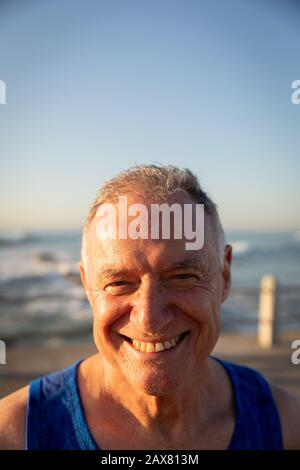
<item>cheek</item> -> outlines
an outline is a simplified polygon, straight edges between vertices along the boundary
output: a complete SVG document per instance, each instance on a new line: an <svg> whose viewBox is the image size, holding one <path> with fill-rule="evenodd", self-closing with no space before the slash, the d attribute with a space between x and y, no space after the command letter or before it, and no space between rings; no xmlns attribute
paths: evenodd
<svg viewBox="0 0 300 470"><path fill-rule="evenodd" d="M124 302L120 301L120 298L111 298L111 296L105 295L100 295L102 296L95 297L92 302L92 306L94 323L94 335L100 340L108 341L111 333L111 329L112 325L116 323L120 318L124 317L127 311Z"/></svg>
<svg viewBox="0 0 300 470"><path fill-rule="evenodd" d="M190 316L194 318L197 322L208 322L219 314L221 304L219 299L218 290L215 285L210 284L199 286L179 297L179 301L177 305Z"/></svg>
<svg viewBox="0 0 300 470"><path fill-rule="evenodd" d="M196 328L195 329L195 344L197 356L207 357L214 347L220 334L220 302L216 294L215 289L209 288L201 288L196 288L194 292L182 299L181 308L188 316L194 320Z"/></svg>
<svg viewBox="0 0 300 470"><path fill-rule="evenodd" d="M107 359L110 362L112 340L111 337L111 326L114 321L117 314L117 308L112 308L110 303L105 299L97 299L92 302L93 318L93 334L94 342L98 351L99 351L102 357Z"/></svg>

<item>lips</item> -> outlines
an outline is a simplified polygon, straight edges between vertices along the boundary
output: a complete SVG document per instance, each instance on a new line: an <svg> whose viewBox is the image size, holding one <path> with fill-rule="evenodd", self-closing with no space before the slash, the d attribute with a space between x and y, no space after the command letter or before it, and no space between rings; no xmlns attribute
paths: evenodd
<svg viewBox="0 0 300 470"><path fill-rule="evenodd" d="M172 337L170 335L169 339L163 340L151 341L153 342L145 341L141 341L137 339L128 337L124 335L121 335L124 339L132 345L134 349L143 353L158 353L176 347L184 338L190 332L188 331L183 333Z"/></svg>

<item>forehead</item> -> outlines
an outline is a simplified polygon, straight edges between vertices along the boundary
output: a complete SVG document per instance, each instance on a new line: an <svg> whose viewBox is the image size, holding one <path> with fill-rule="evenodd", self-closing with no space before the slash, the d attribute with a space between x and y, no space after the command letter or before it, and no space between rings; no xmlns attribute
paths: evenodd
<svg viewBox="0 0 300 470"><path fill-rule="evenodd" d="M183 229L182 237L178 239L174 239L174 226L170 226L170 239L163 239L160 232L159 239L151 239L151 219L149 215L148 220L148 238L144 239L138 238L133 240L129 235L125 240L119 237L118 227L120 206L118 202L111 205L115 208L117 227L115 235L109 239L104 239L105 237L99 236L99 217L95 216L90 225L87 235L87 253L89 264L100 269L105 266L132 267L152 267L164 269L171 265L185 261L200 260L203 262L209 257L214 257L216 250L210 217L205 214L204 227L204 245L202 249L198 250L186 250L186 243L192 239L186 239ZM173 193L166 202L170 205L175 203L180 205L184 210L184 204L191 204L196 205L186 193L182 191L176 194ZM142 204L148 209L148 216L150 213L150 204L137 197L127 197L128 207L133 204ZM134 218L136 219L137 215L127 218L127 227ZM106 226L106 228L114 222L111 219Z"/></svg>

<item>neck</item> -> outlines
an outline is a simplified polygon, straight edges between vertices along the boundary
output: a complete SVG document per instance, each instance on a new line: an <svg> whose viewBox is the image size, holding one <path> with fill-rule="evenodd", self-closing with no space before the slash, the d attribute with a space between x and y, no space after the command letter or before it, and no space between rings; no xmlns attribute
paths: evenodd
<svg viewBox="0 0 300 470"><path fill-rule="evenodd" d="M208 422L212 407L217 401L214 373L214 361L207 359L200 363L196 374L191 374L188 384L183 382L167 393L159 395L149 395L128 382L125 377L110 366L101 364L97 355L95 360L89 363L85 372L84 385L87 395L92 398L94 413L99 411L99 421L106 418L102 414L107 411L111 420L116 419L116 425L119 431L122 422L125 430L128 437L128 430L132 431L133 435L153 437L160 442L182 442L183 436L189 443L199 434L199 430Z"/></svg>

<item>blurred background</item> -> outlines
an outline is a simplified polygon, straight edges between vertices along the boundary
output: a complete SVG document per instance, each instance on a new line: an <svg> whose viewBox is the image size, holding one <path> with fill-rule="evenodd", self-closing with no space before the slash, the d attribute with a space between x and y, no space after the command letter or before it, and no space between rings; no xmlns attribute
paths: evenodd
<svg viewBox="0 0 300 470"><path fill-rule="evenodd" d="M222 317L224 337L220 344L220 353L257 367L274 379L300 392L300 366L291 365L291 340L300 338L300 282L299 140L300 105L291 104L292 82L300 78L299 48L300 38L300 5L299 1L183 0L81 0L0 0L0 79L6 83L6 105L0 105L0 338L6 345L6 365L0 365L0 396L37 375L56 368L91 351L91 312L80 284L77 264L80 256L81 232L89 206L104 181L136 163L161 163L187 167L197 174L202 185L218 205L228 241L233 244L234 253L232 294L223 306ZM261 277L273 273L278 281L277 306L282 343L267 352L256 349L255 337Z"/></svg>

